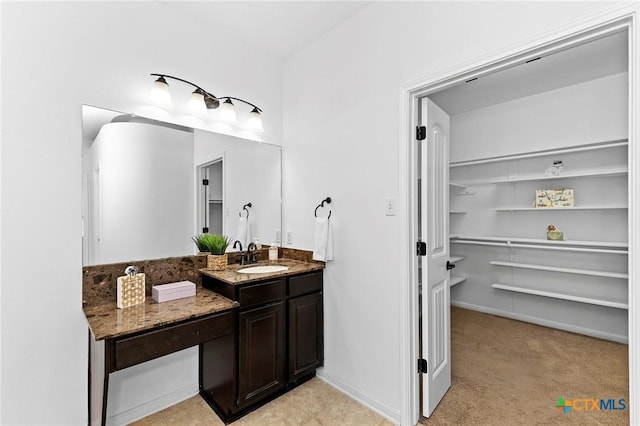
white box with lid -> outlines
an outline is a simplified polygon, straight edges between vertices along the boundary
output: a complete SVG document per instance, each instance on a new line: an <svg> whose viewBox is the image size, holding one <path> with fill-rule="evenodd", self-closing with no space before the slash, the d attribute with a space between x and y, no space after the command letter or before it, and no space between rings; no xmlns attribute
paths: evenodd
<svg viewBox="0 0 640 426"><path fill-rule="evenodd" d="M172 283L157 285L152 287L152 296L153 300L159 303L182 298L195 296L196 292L196 287L195 283L188 281L181 281Z"/></svg>

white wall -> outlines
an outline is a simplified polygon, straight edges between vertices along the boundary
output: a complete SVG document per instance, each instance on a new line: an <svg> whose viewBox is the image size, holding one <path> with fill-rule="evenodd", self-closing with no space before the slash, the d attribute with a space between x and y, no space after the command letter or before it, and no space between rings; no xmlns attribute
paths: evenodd
<svg viewBox="0 0 640 426"><path fill-rule="evenodd" d="M87 325L81 307L81 104L89 104L191 126L196 125L215 130L216 126L190 120L179 113L168 114L147 105L147 97L152 80L148 73L162 72L186 78L215 93L223 91L254 102L264 109L264 140L279 142L281 137L281 66L276 60L239 42L214 24L205 28L192 23L159 2L70 2L66 3L2 2L2 89L1 240L2 252L0 273L2 296L0 309L2 345L0 382L2 391L0 424L78 425L87 423ZM195 357L177 353L171 368L155 370L150 380L133 378L126 389L146 395L151 405L159 394L179 393L184 382L195 384ZM189 373L165 375L166 370L176 371L186 369ZM175 83L173 93L189 88ZM156 394L143 393L151 388Z"/></svg>
<svg viewBox="0 0 640 426"><path fill-rule="evenodd" d="M326 196L332 196L335 260L329 263L325 273L325 365L321 375L387 416L399 421L400 411L400 350L401 288L408 283L398 282L401 264L397 248L400 240L397 218L384 216L384 198L398 196L399 89L407 83L445 72L453 67L488 55L499 49L511 48L538 35L610 6L606 3L586 2L438 2L381 2L373 4L335 28L287 62L284 77L284 227L296 232L295 246L312 248L313 209Z"/></svg>

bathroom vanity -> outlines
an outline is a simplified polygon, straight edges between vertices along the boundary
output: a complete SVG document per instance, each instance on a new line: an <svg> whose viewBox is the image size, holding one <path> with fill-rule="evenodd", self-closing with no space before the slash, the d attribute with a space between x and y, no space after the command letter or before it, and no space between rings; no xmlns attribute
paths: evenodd
<svg viewBox="0 0 640 426"><path fill-rule="evenodd" d="M260 262L259 265L280 265L288 267L286 271L258 274L237 273L242 266L234 265L223 271L201 270L203 287L211 290L239 304L237 328L238 337L233 343L230 338L225 340L229 346L235 345L237 357L229 358L230 348L222 348L218 340L204 343L200 346L200 394L226 423L234 420L314 376L316 368L323 364L323 304L322 300L323 278L323 264L280 259L276 262Z"/></svg>
<svg viewBox="0 0 640 426"><path fill-rule="evenodd" d="M284 259L276 261L261 261L251 266L279 267L280 271L261 273L247 273L237 272L248 266L230 265L223 271L213 271L205 268L206 256L188 256L130 263L147 274L146 302L142 304L122 309L116 307L113 280L125 264L96 265L84 268L84 310L89 326L89 424L106 424L109 377L111 373L194 346L199 346L199 387L201 395L225 422L231 422L314 376L316 368L323 364L323 263ZM152 286L165 282L170 278L187 279L197 283L196 296L159 303L154 302L150 296Z"/></svg>

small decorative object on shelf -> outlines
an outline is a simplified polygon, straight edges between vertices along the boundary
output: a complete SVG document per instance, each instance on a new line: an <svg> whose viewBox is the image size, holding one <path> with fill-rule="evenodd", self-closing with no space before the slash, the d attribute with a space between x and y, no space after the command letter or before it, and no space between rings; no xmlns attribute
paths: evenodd
<svg viewBox="0 0 640 426"><path fill-rule="evenodd" d="M141 304L145 302L145 273L138 273L139 269L134 266L128 266L125 270L125 276L117 277L117 308L125 308Z"/></svg>
<svg viewBox="0 0 640 426"><path fill-rule="evenodd" d="M566 207L574 207L574 194L573 189L542 189L536 190L535 208L541 208Z"/></svg>
<svg viewBox="0 0 640 426"><path fill-rule="evenodd" d="M547 240L563 241L566 240L564 232L558 230L555 225L551 225L547 226Z"/></svg>
<svg viewBox="0 0 640 426"><path fill-rule="evenodd" d="M545 171L545 176L550 177L556 176L560 176L564 168L564 166L562 160L555 160L552 165L548 167Z"/></svg>

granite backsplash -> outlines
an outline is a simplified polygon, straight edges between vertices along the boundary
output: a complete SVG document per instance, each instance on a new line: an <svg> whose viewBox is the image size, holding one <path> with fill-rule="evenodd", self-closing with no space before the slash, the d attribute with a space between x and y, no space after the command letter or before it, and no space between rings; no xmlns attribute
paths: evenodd
<svg viewBox="0 0 640 426"><path fill-rule="evenodd" d="M207 255L194 255L190 256L175 257L87 266L83 266L83 307L92 306L115 302L117 297L117 278L124 275L125 267L132 265L139 268L140 273L145 273L146 296L151 297L152 287L156 285L186 280L196 283L197 287L201 285L201 276L199 270L207 267ZM279 247L279 258L289 259L324 264L324 262L313 261L311 251ZM230 252L227 260L231 264L240 263L242 252ZM268 260L268 247L257 251L257 260Z"/></svg>

